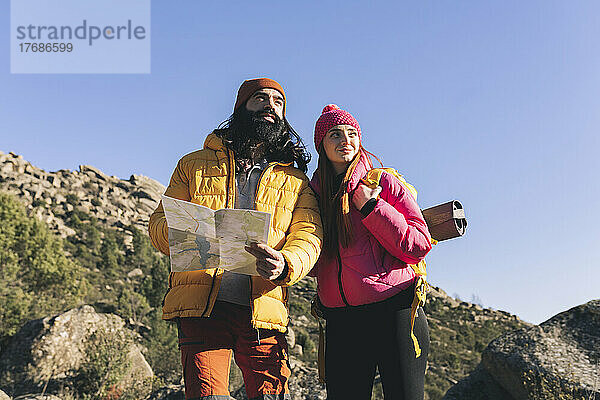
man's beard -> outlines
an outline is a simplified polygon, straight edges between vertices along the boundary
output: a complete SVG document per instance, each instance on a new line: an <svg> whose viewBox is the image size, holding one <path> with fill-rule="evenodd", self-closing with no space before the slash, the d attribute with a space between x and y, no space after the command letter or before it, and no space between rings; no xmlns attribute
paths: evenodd
<svg viewBox="0 0 600 400"><path fill-rule="evenodd" d="M255 160L259 158L270 158L275 153L279 153L289 139L283 119L279 118L274 112L264 110L253 112L242 107L233 117L230 122L229 128L230 132L229 138L232 149L238 158L243 158ZM271 122L263 118L268 115L275 121Z"/></svg>

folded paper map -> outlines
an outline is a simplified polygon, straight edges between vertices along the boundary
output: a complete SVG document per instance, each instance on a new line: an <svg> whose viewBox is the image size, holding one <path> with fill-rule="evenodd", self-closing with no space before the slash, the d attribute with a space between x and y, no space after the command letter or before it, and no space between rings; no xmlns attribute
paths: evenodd
<svg viewBox="0 0 600 400"><path fill-rule="evenodd" d="M176 272L199 270L213 268L220 268L230 271L250 275L258 275L256 268L256 258L244 250L244 246L254 242L267 243L271 213L242 209L226 209L214 210L210 208L162 195L162 202L167 221L171 264L171 271Z"/></svg>

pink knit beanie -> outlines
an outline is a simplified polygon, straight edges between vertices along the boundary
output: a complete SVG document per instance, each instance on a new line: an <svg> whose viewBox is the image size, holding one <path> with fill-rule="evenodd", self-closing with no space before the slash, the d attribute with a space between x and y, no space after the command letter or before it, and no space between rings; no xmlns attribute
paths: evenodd
<svg viewBox="0 0 600 400"><path fill-rule="evenodd" d="M325 106L320 117L318 119L315 126L314 142L316 150L319 151L319 147L327 132L333 127L337 125L349 125L354 127L358 133L359 140L361 140L361 132L360 127L357 121L349 112L342 110L335 104L330 104Z"/></svg>

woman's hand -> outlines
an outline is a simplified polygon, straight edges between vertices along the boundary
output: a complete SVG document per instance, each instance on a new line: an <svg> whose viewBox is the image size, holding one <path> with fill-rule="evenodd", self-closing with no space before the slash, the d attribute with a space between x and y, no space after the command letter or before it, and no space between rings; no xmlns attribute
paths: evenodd
<svg viewBox="0 0 600 400"><path fill-rule="evenodd" d="M371 199L377 199L377 198L381 192L382 188L378 185L376 188L372 189L365 185L361 183L353 193L352 200L357 209L361 210L364 205Z"/></svg>

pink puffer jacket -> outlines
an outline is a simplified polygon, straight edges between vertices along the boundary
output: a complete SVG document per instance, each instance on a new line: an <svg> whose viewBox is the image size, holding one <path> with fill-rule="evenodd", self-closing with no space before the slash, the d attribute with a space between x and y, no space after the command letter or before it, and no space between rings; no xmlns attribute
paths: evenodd
<svg viewBox="0 0 600 400"><path fill-rule="evenodd" d="M382 189L374 209L369 215L363 218L361 213L351 204L350 211L354 240L347 248L339 247L339 257L327 257L323 254L311 272L312 276L317 276L318 284L318 297L325 307L338 307L362 305L384 300L411 286L416 274L408 264L415 264L422 260L431 248L430 234L419 207L412 195L394 175L384 172L379 182ZM368 171L370 164L363 153L349 181L347 190L351 195ZM310 183L316 193L321 193L316 173Z"/></svg>

